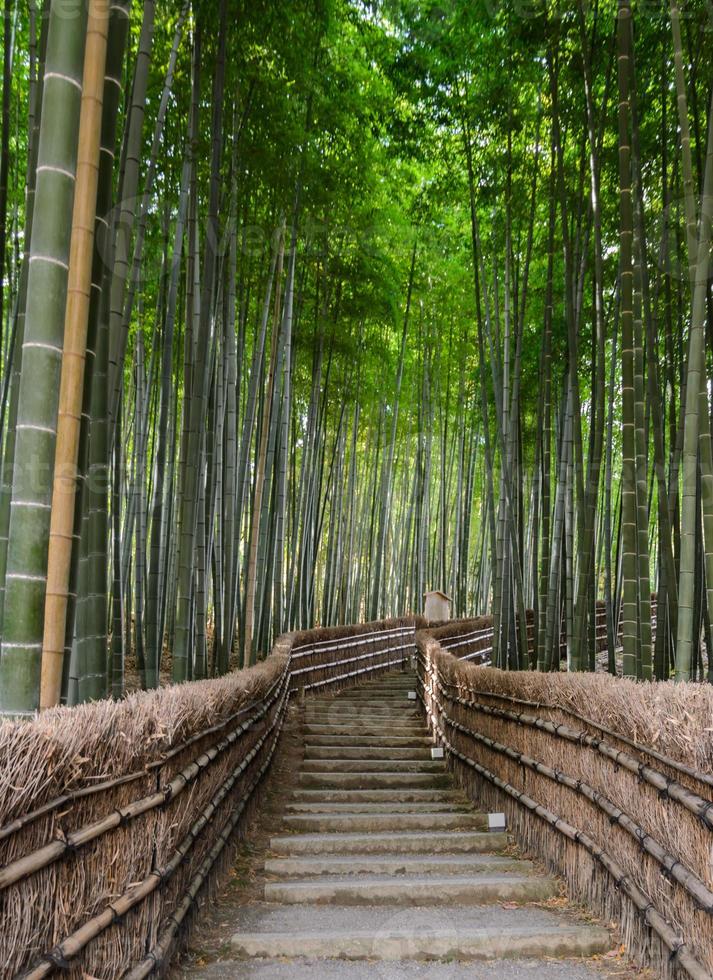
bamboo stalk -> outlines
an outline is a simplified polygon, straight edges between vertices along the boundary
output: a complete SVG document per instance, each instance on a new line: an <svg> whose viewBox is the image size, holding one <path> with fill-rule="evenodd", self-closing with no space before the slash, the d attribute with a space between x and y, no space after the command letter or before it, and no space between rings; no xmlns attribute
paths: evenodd
<svg viewBox="0 0 713 980"><path fill-rule="evenodd" d="M108 29L108 0L89 0L77 164L77 188L74 201L60 387L48 556L40 698L40 707L44 709L59 703L61 686L73 537L77 472L90 300L104 84Z"/></svg>

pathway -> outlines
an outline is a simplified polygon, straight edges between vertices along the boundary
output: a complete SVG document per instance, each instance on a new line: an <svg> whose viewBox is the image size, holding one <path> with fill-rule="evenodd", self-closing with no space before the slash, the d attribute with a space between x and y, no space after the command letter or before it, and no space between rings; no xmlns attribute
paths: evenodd
<svg viewBox="0 0 713 980"><path fill-rule="evenodd" d="M249 980L349 980L419 978L430 980L505 980L526 977L539 980L601 980L601 974L587 958L611 949L610 933L558 908L559 883L513 853L506 834L487 831L487 816L477 812L456 787L442 760L431 759L431 740L408 692L416 687L414 676L400 673L385 676L336 696L306 702L304 759L284 820L284 832L272 838L265 868L264 900L237 909L228 959L183 975L197 978Z"/></svg>

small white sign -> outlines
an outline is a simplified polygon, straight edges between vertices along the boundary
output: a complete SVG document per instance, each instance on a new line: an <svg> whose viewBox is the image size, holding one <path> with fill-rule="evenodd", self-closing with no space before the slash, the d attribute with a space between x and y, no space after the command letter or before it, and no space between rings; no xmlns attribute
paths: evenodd
<svg viewBox="0 0 713 980"><path fill-rule="evenodd" d="M490 831L496 831L501 832L506 829L506 817L504 813L488 813L488 826Z"/></svg>
<svg viewBox="0 0 713 980"><path fill-rule="evenodd" d="M414 691L409 691L407 696L409 700L413 701L417 700L417 693Z"/></svg>
<svg viewBox="0 0 713 980"><path fill-rule="evenodd" d="M443 747L431 747L431 756L433 760L440 759L444 759L444 751Z"/></svg>

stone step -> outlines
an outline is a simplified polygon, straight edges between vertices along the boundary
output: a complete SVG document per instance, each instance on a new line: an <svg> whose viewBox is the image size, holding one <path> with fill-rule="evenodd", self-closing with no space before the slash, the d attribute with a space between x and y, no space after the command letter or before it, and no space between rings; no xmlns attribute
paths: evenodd
<svg viewBox="0 0 713 980"><path fill-rule="evenodd" d="M327 711L331 708L339 708L345 711L363 711L367 708L379 711L397 712L402 710L407 711L416 711L416 703L404 694L403 696L390 698L334 698L330 701L308 701L305 706L305 710L316 710Z"/></svg>
<svg viewBox="0 0 713 980"><path fill-rule="evenodd" d="M405 687L402 691L362 693L357 691L322 700L315 700L308 702L308 706L330 706L334 704L343 704L352 706L361 707L366 703L390 708L413 705L413 700L408 698L409 689Z"/></svg>
<svg viewBox="0 0 713 980"><path fill-rule="evenodd" d="M394 875L408 874L425 875L491 874L505 871L529 874L533 869L531 862L497 855L411 855L386 854L380 855L314 856L291 858L273 858L265 861L266 874L290 877L294 876L357 875L361 874Z"/></svg>
<svg viewBox="0 0 713 980"><path fill-rule="evenodd" d="M297 775L298 784L303 787L357 789L387 788L396 789L401 787L438 789L452 787L452 777L447 773L440 774L425 772L414 772L406 773L389 771L391 772L330 772L322 773L302 772Z"/></svg>
<svg viewBox="0 0 713 980"><path fill-rule="evenodd" d="M311 803L380 803L441 802L468 803L459 791L440 789L435 790L427 789L414 789L402 788L398 790L388 789L345 790L341 789L298 789L293 791L291 798L296 801Z"/></svg>
<svg viewBox="0 0 713 980"><path fill-rule="evenodd" d="M363 772L422 773L444 773L444 764L442 760L420 759L398 760L384 757L375 759L353 758L305 759L302 764L301 771L307 773L333 772L336 768L340 773Z"/></svg>
<svg viewBox="0 0 713 980"><path fill-rule="evenodd" d="M341 696L368 696L371 694L382 692L395 692L412 689L416 689L418 682L418 678L410 674L406 674L399 678L389 681L372 681L358 687L344 690Z"/></svg>
<svg viewBox="0 0 713 980"><path fill-rule="evenodd" d="M388 737L423 738L427 736L427 730L423 724L419 723L399 724L383 724L371 722L357 723L327 723L321 722L305 722L303 729L305 736L310 737L316 735L325 735L338 737L349 736L361 738L365 736L375 737L381 739Z"/></svg>
<svg viewBox="0 0 713 980"><path fill-rule="evenodd" d="M305 708L330 708L342 705L346 708L353 708L360 711L366 708L379 708L385 711L391 711L395 712L403 710L415 711L418 702L408 697L408 690L401 694L397 694L392 697L364 698L335 698L331 701L317 701L307 702Z"/></svg>
<svg viewBox="0 0 713 980"><path fill-rule="evenodd" d="M417 691L418 687L417 682L411 681L406 683L384 687L365 687L342 692L336 699L342 699L360 701L375 699L392 698L401 698L406 699L411 691Z"/></svg>
<svg viewBox="0 0 713 980"><path fill-rule="evenodd" d="M292 830L302 830L308 832L327 832L358 833L400 830L482 830L487 828L487 815L472 812L420 813L375 813L337 814L329 813L287 815L284 819L285 828Z"/></svg>
<svg viewBox="0 0 713 980"><path fill-rule="evenodd" d="M364 690L372 687L397 685L403 682L414 682L418 677L417 673L412 669L400 667L393 671L386 672L380 675L370 677L360 684L357 690Z"/></svg>
<svg viewBox="0 0 713 980"><path fill-rule="evenodd" d="M347 803L313 802L288 804L286 808L289 813L384 813L472 812L472 808L466 803L442 802L422 802L402 803L391 801L387 802L359 802Z"/></svg>
<svg viewBox="0 0 713 980"><path fill-rule="evenodd" d="M371 711L375 713L392 714L397 715L409 711L416 713L418 704L405 696L403 698L382 700L373 698L352 700L336 699L326 702L316 701L307 703L305 709L307 713L311 711L327 713L331 711L350 712L358 712Z"/></svg>
<svg viewBox="0 0 713 980"><path fill-rule="evenodd" d="M391 746L323 746L308 744L305 748L305 759L321 760L332 759L342 759L403 760L427 761L431 759L430 749L424 747L411 747L407 748Z"/></svg>
<svg viewBox="0 0 713 980"><path fill-rule="evenodd" d="M559 885L555 879L544 876L525 876L513 874L449 875L432 874L427 876L407 875L399 877L384 875L362 876L326 876L322 878L273 882L265 883L265 901L285 904L388 905L428 906L455 905L459 906L491 904L497 902L513 902L521 904L547 901L559 895Z"/></svg>
<svg viewBox="0 0 713 980"><path fill-rule="evenodd" d="M312 980L436 980L561 980L602 980L602 973L595 966L591 967L581 960L534 960L530 958L511 960L452 962L416 962L404 960L382 963L375 968L374 963L356 960L301 958L292 957L288 960L263 958L232 960L222 958L216 962L181 971L177 976L182 980L297 980L308 977Z"/></svg>
<svg viewBox="0 0 713 980"><path fill-rule="evenodd" d="M381 735L312 735L309 739L310 746L331 747L337 747L342 746L352 748L356 747L379 748L429 748L434 744L432 739L426 735L404 736L395 736L385 734Z"/></svg>
<svg viewBox="0 0 713 980"><path fill-rule="evenodd" d="M438 908L428 907L407 909L395 907L367 908L321 907L318 912L311 906L272 907L259 904L246 907L241 913L240 929L231 939L232 948L240 955L258 957L312 957L316 959L377 960L485 960L542 957L584 957L603 954L612 947L607 929L582 923L534 907L513 909L504 913L500 908ZM542 980L547 977L547 965L543 963L525 975ZM572 973L559 974L564 980L581 980L573 965ZM379 976L379 968L370 963L366 977ZM340 970L321 974L330 980L341 977ZM403 977L422 976L420 972L405 971ZM299 977L291 963L289 977ZM515 972L509 976L521 978L524 974ZM493 973L491 978L501 978L503 974Z"/></svg>
<svg viewBox="0 0 713 980"><path fill-rule="evenodd" d="M424 831L410 832L402 830L389 832L345 833L314 833L292 834L274 837L270 842L270 849L275 855L400 853L433 855L438 854L464 854L501 852L508 844L507 834L498 832L439 831Z"/></svg>
<svg viewBox="0 0 713 980"><path fill-rule="evenodd" d="M343 697L365 697L387 693L398 693L412 689L416 689L418 682L417 678L410 675L404 675L402 678L387 682L383 681L372 681L358 687L343 690L336 696Z"/></svg>
<svg viewBox="0 0 713 980"><path fill-rule="evenodd" d="M371 684L380 684L397 683L404 678L415 678L417 675L415 669L408 665L399 664L396 668L384 672L378 675L374 675L368 678L360 687L365 687Z"/></svg>
<svg viewBox="0 0 713 980"><path fill-rule="evenodd" d="M337 705L327 710L306 710L304 720L306 724L323 723L350 724L361 723L387 725L395 724L400 726L414 724L418 724L424 727L424 722L421 716L409 708L389 710L375 710L369 705L360 710L355 708L343 709Z"/></svg>

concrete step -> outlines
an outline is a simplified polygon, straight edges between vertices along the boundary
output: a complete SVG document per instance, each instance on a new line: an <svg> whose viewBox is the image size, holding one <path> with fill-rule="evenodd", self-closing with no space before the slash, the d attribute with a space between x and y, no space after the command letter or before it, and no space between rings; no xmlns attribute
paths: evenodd
<svg viewBox="0 0 713 980"><path fill-rule="evenodd" d="M602 973L595 966L591 967L581 960L535 960L531 959L457 962L430 962L398 961L382 962L376 968L373 962L342 959L293 958L288 959L222 960L181 971L177 976L182 980L299 980L307 977L311 980L425 980L551 980L602 980Z"/></svg>
<svg viewBox="0 0 713 980"><path fill-rule="evenodd" d="M315 735L326 735L340 737L346 736L359 737L369 736L381 739L388 737L422 738L426 737L427 731L423 723L397 724L367 722L361 723L327 723L321 722L305 722L303 730L308 739Z"/></svg>
<svg viewBox="0 0 713 980"><path fill-rule="evenodd" d="M375 759L355 758L305 759L302 764L301 771L307 773L333 772L336 768L340 773L361 772L418 773L443 773L445 769L443 760L418 759L397 760L383 757Z"/></svg>
<svg viewBox="0 0 713 980"><path fill-rule="evenodd" d="M340 697L352 697L367 696L370 694L378 695L384 692L390 692L413 688L418 682L417 678L410 674L404 674L399 677L388 680L376 678L356 687L344 688L336 695Z"/></svg>
<svg viewBox="0 0 713 980"><path fill-rule="evenodd" d="M308 744L305 748L305 759L317 760L338 759L352 760L357 759L383 760L385 759L406 761L410 760L419 761L427 761L431 759L430 751L427 747L407 748L388 746L323 746Z"/></svg>
<svg viewBox="0 0 713 980"><path fill-rule="evenodd" d="M360 876L327 876L315 879L268 882L265 886L265 901L285 904L388 905L428 906L455 905L481 905L499 902L513 902L521 904L546 901L559 895L559 885L555 879L544 876L523 876L514 874L448 875L430 875L426 876L406 875L398 877L386 875Z"/></svg>
<svg viewBox="0 0 713 980"><path fill-rule="evenodd" d="M378 908L328 907L293 906L278 908L257 904L241 910L240 930L232 936L231 945L239 955L258 957L306 957L357 960L485 960L533 957L579 957L603 954L612 946L606 929L580 923L540 909L523 908L504 911L499 908L448 908L428 907L407 909L391 906ZM547 965L542 963L529 975L540 980L547 977ZM565 980L580 980L575 971L559 975ZM368 977L381 975L380 968L370 964ZM321 976L334 980L342 976L338 970ZM422 976L412 968L404 973L404 977ZM301 975L292 971L288 976L295 977Z"/></svg>
<svg viewBox="0 0 713 980"><path fill-rule="evenodd" d="M408 698L409 689L405 687L402 691L362 693L357 691L327 699L320 699L309 702L307 706L330 706L334 704L342 704L351 706L362 707L366 704L371 704L375 706L391 708L396 707L413 705L413 700Z"/></svg>
<svg viewBox="0 0 713 980"><path fill-rule="evenodd" d="M298 774L298 784L303 787L357 789L387 788L396 789L401 787L438 789L452 787L452 777L447 773L438 774L425 772L400 773L402 772L330 772L322 773L302 772Z"/></svg>
<svg viewBox="0 0 713 980"><path fill-rule="evenodd" d="M314 856L291 858L273 858L265 861L266 874L288 877L297 876L352 875L367 874L390 875L413 874L417 875L486 874L509 872L528 874L533 870L531 862L497 855L413 855L386 854L380 855Z"/></svg>
<svg viewBox="0 0 713 980"><path fill-rule="evenodd" d="M357 687L345 689L340 693L340 696L367 696L371 693L386 692L406 690L414 688L418 681L415 676L406 674L399 678L387 681L381 680L374 680Z"/></svg>
<svg viewBox="0 0 713 980"><path fill-rule="evenodd" d="M434 744L432 739L426 735L404 736L391 736L387 734L381 735L312 735L309 739L310 746L330 747L332 748L342 746L352 748L358 747L379 748L429 748Z"/></svg>
<svg viewBox="0 0 713 980"><path fill-rule="evenodd" d="M464 831L401 831L388 832L346 833L308 833L279 836L270 839L270 850L276 855L350 854L399 853L434 855L439 854L482 854L502 851L507 845L509 839L505 833L470 832Z"/></svg>
<svg viewBox="0 0 713 980"><path fill-rule="evenodd" d="M326 711L306 711L304 721L308 724L320 723L339 724L378 724L382 726L396 725L400 727L412 725L420 725L423 730L425 726L423 718L411 709L407 708L388 711L374 711L369 707L362 710L356 709L342 709L336 706Z"/></svg>
<svg viewBox="0 0 713 980"><path fill-rule="evenodd" d="M468 802L459 791L442 789L413 789L401 788L397 790L389 789L344 790L340 789L299 789L293 791L291 798L296 801L311 803L378 803L441 802L454 802L459 804Z"/></svg>
<svg viewBox="0 0 713 980"><path fill-rule="evenodd" d="M391 698L333 698L329 701L312 701L305 704L305 709L326 710L333 708L338 708L345 711L363 711L367 708L377 711L397 712L402 710L407 711L414 711L416 707L416 702L409 698L407 693Z"/></svg>
<svg viewBox="0 0 713 980"><path fill-rule="evenodd" d="M408 691L404 691L400 694L388 695L382 695L378 697L358 698L335 698L330 701L314 701L307 703L306 708L330 708L337 705L360 710L367 707L381 708L385 711L415 710L418 702L408 697Z"/></svg>
<svg viewBox="0 0 713 980"><path fill-rule="evenodd" d="M422 802L402 803L390 801L391 802L364 802L342 803L319 802L295 803L287 805L286 809L288 813L385 813L472 812L472 807L465 803L443 802Z"/></svg>
<svg viewBox="0 0 713 980"><path fill-rule="evenodd" d="M285 828L292 830L302 830L308 832L328 832L359 833L398 830L482 830L487 828L487 815L472 812L428 813L408 813L392 812L382 813L334 814L328 813L287 815L284 819Z"/></svg>
<svg viewBox="0 0 713 980"><path fill-rule="evenodd" d="M319 702L308 703L305 708L306 714L315 713L322 713L327 714L334 713L345 714L352 713L359 714L368 713L376 715L398 716L410 712L415 715L417 711L415 702L404 697L403 699L386 701L376 701L372 699L366 699L359 701L336 700L325 703Z"/></svg>
<svg viewBox="0 0 713 980"><path fill-rule="evenodd" d="M373 681L352 689L346 689L342 692L342 696L368 696L372 694L384 692L397 692L416 688L418 680L415 676L409 675L405 675L401 678L396 679L387 682L383 681Z"/></svg>

